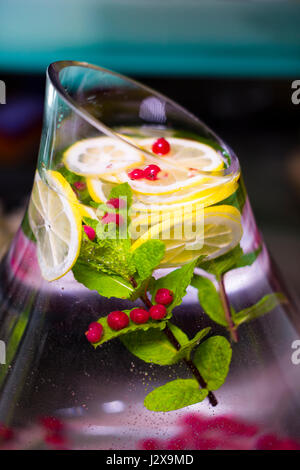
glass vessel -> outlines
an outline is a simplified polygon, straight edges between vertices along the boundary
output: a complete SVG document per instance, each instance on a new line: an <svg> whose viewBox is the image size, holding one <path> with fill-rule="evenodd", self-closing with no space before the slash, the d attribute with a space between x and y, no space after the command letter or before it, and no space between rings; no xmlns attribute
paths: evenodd
<svg viewBox="0 0 300 470"><path fill-rule="evenodd" d="M22 224L0 268L0 338L5 347L5 364L0 365L0 434L4 448L139 449L222 449L297 448L300 441L298 349L299 310L281 282L255 223L240 171L239 162L233 151L202 122L168 98L126 77L90 64L66 61L52 64L48 69L43 132L31 199Z"/></svg>

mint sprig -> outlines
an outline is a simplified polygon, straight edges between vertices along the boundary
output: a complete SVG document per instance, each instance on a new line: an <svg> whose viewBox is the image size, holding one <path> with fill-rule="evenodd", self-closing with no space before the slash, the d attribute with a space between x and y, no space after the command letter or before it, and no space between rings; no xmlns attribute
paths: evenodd
<svg viewBox="0 0 300 470"><path fill-rule="evenodd" d="M101 318L97 320L103 327L103 333L101 339L98 343L94 343L93 346L96 348L100 346L104 343L113 339L118 338L122 340L122 336L130 337L132 335L137 334L137 338L144 333L148 333L148 330L151 330L151 334L155 335L155 331L158 330L163 329L165 325L165 322L159 322L149 319L148 323L141 324L137 324L131 321L130 314L131 310L122 310L128 316L129 320L128 326L120 330L114 330L110 328L107 322L107 316Z"/></svg>
<svg viewBox="0 0 300 470"><path fill-rule="evenodd" d="M226 338L222 336L212 336L198 346L193 357L194 362L205 381L207 385L207 389L211 391L216 390L222 386L228 374L232 355L232 352L230 344Z"/></svg>
<svg viewBox="0 0 300 470"><path fill-rule="evenodd" d="M147 395L144 401L144 405L148 410L158 412L167 412L183 408L202 401L208 396L208 390L199 388L198 382L194 379L177 379L155 389Z"/></svg>

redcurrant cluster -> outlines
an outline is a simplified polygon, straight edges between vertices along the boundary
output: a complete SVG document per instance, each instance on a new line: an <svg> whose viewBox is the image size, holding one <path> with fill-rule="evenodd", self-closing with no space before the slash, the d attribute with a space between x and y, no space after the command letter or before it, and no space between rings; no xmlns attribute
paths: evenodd
<svg viewBox="0 0 300 470"><path fill-rule="evenodd" d="M148 322L150 318L154 320L161 320L166 316L167 312L166 306L173 302L173 293L169 289L163 288L158 290L155 296L155 300L156 304L151 306L149 310L138 308L131 310L130 315L131 321L136 324L143 324ZM113 330L118 331L126 328L129 324L129 317L124 311L112 311L107 318L107 325ZM96 343L99 342L103 334L103 326L97 322L93 322L89 325L87 333L85 333L88 341L92 343Z"/></svg>
<svg viewBox="0 0 300 470"><path fill-rule="evenodd" d="M145 169L141 169L137 168L128 173L128 176L133 180L137 180L145 178L152 181L158 179L158 173L162 170L159 166L154 164L150 164ZM161 155L167 155L170 151L170 145L167 140L163 138L158 138L152 146L152 150L154 154Z"/></svg>

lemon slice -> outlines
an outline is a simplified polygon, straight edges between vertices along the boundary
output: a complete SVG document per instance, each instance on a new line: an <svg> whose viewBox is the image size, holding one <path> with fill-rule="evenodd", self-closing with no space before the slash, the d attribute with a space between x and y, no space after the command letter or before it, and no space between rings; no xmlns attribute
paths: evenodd
<svg viewBox="0 0 300 470"><path fill-rule="evenodd" d="M78 204L78 208L79 212L82 217L86 217L91 218L95 220L98 220L98 218L96 214L96 212L92 207L79 203Z"/></svg>
<svg viewBox="0 0 300 470"><path fill-rule="evenodd" d="M115 184L107 182L101 181L100 179L94 178L87 178L86 181L88 191L91 197L94 201L99 203L103 203L107 201L109 197L109 195Z"/></svg>
<svg viewBox="0 0 300 470"><path fill-rule="evenodd" d="M139 167L142 168L149 164L156 164L161 168L161 172L157 174L157 179L152 181L144 178L137 180L131 180L127 171L121 171L118 175L119 181L128 182L133 190L139 194L150 195L159 195L170 194L188 188L196 187L197 185L206 183L211 186L217 183L220 178L214 177L213 173L223 168L224 164L221 155L212 148L202 143L186 139L172 137L167 140L171 146L171 150L167 156L163 156L149 157L145 158L144 165ZM155 139L139 139L136 144L149 151L150 151ZM212 175L203 175L200 171L212 172ZM224 178L224 182L230 180L230 177Z"/></svg>
<svg viewBox="0 0 300 470"><path fill-rule="evenodd" d="M212 172L221 170L224 166L223 160L220 154L211 147L203 143L193 140L174 137L167 137L168 142L170 145L170 153L160 157L165 161L177 167L181 167L192 172L192 170L199 170ZM151 152L153 143L155 142L156 138L151 138L147 139L142 139L138 141L140 146Z"/></svg>
<svg viewBox="0 0 300 470"><path fill-rule="evenodd" d="M119 171L135 166L142 165L144 158L143 153L137 150L120 140L109 137L104 136L100 137L85 139L77 142L70 147L64 154L63 158L65 166L74 173L83 176L99 176L103 175L114 174Z"/></svg>
<svg viewBox="0 0 300 470"><path fill-rule="evenodd" d="M146 241L153 238L158 238L163 240L166 246L166 253L164 258L161 263L162 267L180 266L189 262L200 256L204 256L207 260L216 258L226 253L235 247L239 243L243 233L240 212L234 207L226 205L204 208L202 226L198 231L196 236L178 238L174 237L176 226L183 223L192 226L196 223L196 212L192 213L186 217L174 212L170 218L161 221L155 225L153 225L138 238L133 244L131 248L133 251Z"/></svg>
<svg viewBox="0 0 300 470"><path fill-rule="evenodd" d="M37 241L37 255L42 275L46 280L51 281L58 279L66 274L73 266L79 254L81 242L81 218L76 197L70 185L58 171L45 171L48 185L42 180L37 171L36 175L29 206L29 223Z"/></svg>

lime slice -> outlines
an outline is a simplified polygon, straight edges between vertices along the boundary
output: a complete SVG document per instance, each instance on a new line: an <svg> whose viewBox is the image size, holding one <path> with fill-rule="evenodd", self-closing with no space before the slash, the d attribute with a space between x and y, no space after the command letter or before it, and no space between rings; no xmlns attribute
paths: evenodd
<svg viewBox="0 0 300 470"><path fill-rule="evenodd" d="M73 266L79 254L81 242L81 218L76 197L70 185L59 172L48 170L45 174L47 180L47 184L42 180L37 171L36 175L29 206L29 223L37 241L37 255L42 275L46 280L51 281L55 280L65 275Z"/></svg>
<svg viewBox="0 0 300 470"><path fill-rule="evenodd" d="M67 168L74 173L83 176L99 176L112 174L112 179L116 178L113 174L122 170L127 169L133 166L137 166L142 164L144 159L143 153L137 150L118 139L104 136L95 138L85 139L77 142L67 149L63 157L64 163Z"/></svg>

